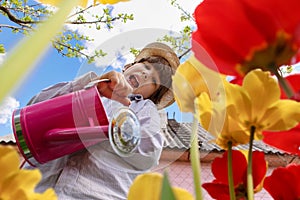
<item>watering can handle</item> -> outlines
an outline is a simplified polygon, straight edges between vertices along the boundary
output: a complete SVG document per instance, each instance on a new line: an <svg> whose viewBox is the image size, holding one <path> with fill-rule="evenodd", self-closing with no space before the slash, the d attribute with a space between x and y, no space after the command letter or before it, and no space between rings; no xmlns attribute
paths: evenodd
<svg viewBox="0 0 300 200"><path fill-rule="evenodd" d="M85 141L95 141L95 143L100 142L106 140L108 140L108 131L109 127L108 125L104 125L104 126L81 127L73 128L53 129L47 132L44 137L48 144L52 144L63 143L69 142L72 143L80 141L80 142Z"/></svg>
<svg viewBox="0 0 300 200"><path fill-rule="evenodd" d="M85 86L84 89L88 89L92 87L101 82L110 82L110 79L100 79L92 81Z"/></svg>

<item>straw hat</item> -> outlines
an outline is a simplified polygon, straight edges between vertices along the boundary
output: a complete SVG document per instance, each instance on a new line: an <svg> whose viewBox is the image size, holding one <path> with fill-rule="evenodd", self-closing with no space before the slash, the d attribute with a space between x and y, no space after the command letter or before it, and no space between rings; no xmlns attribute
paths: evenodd
<svg viewBox="0 0 300 200"><path fill-rule="evenodd" d="M145 46L136 57L134 61L138 61L142 59L142 58L146 58L152 56L158 56L162 57L167 60L170 65L173 69L174 74L176 70L180 63L178 56L175 53L168 45L158 42L154 42ZM169 88L169 89L165 94L157 105L158 109L161 109L166 107L170 105L175 102L174 96L172 90L172 88Z"/></svg>

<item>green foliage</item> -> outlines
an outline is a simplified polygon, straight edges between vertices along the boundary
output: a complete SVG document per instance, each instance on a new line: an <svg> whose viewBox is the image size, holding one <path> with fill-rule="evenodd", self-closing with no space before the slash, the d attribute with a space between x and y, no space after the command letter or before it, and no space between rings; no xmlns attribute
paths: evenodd
<svg viewBox="0 0 300 200"><path fill-rule="evenodd" d="M54 9L51 7L45 7L44 5L37 3L30 3L26 0L8 0L4 1L0 1L0 14L8 18L8 23L0 24L0 35L2 29L10 29L13 34L21 34L26 35L35 30L37 24L43 21L44 19L53 14ZM106 29L113 29L115 22L127 23L130 20L134 20L133 14L125 13L118 13L113 15L111 11L111 7L98 4L83 9L79 8L71 15L66 23L69 25L84 26L88 28L94 28L99 31ZM60 55L68 57L81 57L86 59L90 62L94 62L95 58L98 57L104 56L107 54L101 50L94 51L91 55L86 53L84 46L85 43L93 41L93 38L90 38L83 34L65 29L52 40L52 45ZM181 11L181 16L179 21L186 24L180 32L179 36L173 36L172 34L166 35L162 38L158 39L160 41L164 41L170 44L177 53L180 56L184 55L190 51L190 38L194 25L194 20L191 14L185 11L176 0L170 0L171 5L175 7ZM131 49L131 51L135 56L140 52L135 49ZM92 8L95 14L91 13ZM1 49L4 49L3 44Z"/></svg>
<svg viewBox="0 0 300 200"><path fill-rule="evenodd" d="M186 54L190 52L191 47L190 40L192 31L191 26L187 25L179 32L179 36L177 33L175 37L173 34L171 34L163 36L164 37L157 40L159 41L163 41L168 43L174 50L177 54L179 58L183 57Z"/></svg>
<svg viewBox="0 0 300 200"><path fill-rule="evenodd" d="M190 13L183 9L177 1L178 0L170 0L170 4L181 11L180 21L183 23L188 24L188 25L183 26L182 30L179 31L179 34L174 34L177 35L171 34L163 36L164 37L157 40L166 42L172 47L179 57L180 58L190 52L191 46L190 41L191 35L193 31L193 27L195 27L195 23L194 19Z"/></svg>
<svg viewBox="0 0 300 200"><path fill-rule="evenodd" d="M286 71L287 69L287 73L292 73L293 71L293 67L294 66L290 65L288 67L287 65Z"/></svg>
<svg viewBox="0 0 300 200"><path fill-rule="evenodd" d="M3 44L0 44L0 54L1 54L5 53L5 49Z"/></svg>
<svg viewBox="0 0 300 200"><path fill-rule="evenodd" d="M194 21L194 19L191 13L188 12L184 10L181 6L177 1L178 0L170 0L170 4L175 7L181 11L181 18L180 16L181 21Z"/></svg>
<svg viewBox="0 0 300 200"><path fill-rule="evenodd" d="M53 14L54 9L35 2L29 3L25 0L8 0L4 1L0 1L0 14L8 18L8 22L5 24L0 24L0 29L11 29L13 34L22 34L26 35L35 30L37 25L49 16ZM133 14L124 13L120 13L113 15L111 11L111 8L97 3L96 5L87 7L86 9L79 8L70 16L66 24L71 25L84 26L90 28L96 27L95 28L100 31L104 28L112 29L116 20L125 23L129 20L134 20ZM93 62L96 57L104 56L107 54L101 50L94 51L92 55L85 53L84 43L89 41L93 41L93 39L77 32L71 31L65 29L52 40L52 45L60 55L68 57L82 57L88 60L88 62ZM97 15L91 14L91 9L96 10ZM3 44L0 50L4 49ZM89 15L89 18L85 17Z"/></svg>
<svg viewBox="0 0 300 200"><path fill-rule="evenodd" d="M290 74L294 71L294 67L291 65L286 65L288 66L283 66L279 69L281 76L285 76Z"/></svg>
<svg viewBox="0 0 300 200"><path fill-rule="evenodd" d="M131 52L134 56L135 58L139 53L140 51L134 48L130 48L130 54Z"/></svg>

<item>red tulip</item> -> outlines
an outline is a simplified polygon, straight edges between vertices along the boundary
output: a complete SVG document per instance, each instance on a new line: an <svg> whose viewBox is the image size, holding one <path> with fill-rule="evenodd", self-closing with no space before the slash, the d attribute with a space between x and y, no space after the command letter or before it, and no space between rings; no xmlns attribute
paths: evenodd
<svg viewBox="0 0 300 200"><path fill-rule="evenodd" d="M270 176L266 177L264 183L264 187L270 194L274 199L275 200L295 200L300 199L300 165L291 164L286 167L280 167L274 170Z"/></svg>
<svg viewBox="0 0 300 200"><path fill-rule="evenodd" d="M228 162L227 157L227 150L221 158L215 158L212 164L211 169L212 167L212 172L215 178L211 183L205 183L201 186L206 189L209 194L214 198L218 200L223 200L230 199L229 193L227 163ZM246 197L247 185L247 160L243 153L233 149L232 153L233 179L235 191L237 197ZM259 190L262 182L265 176L267 170L267 166L266 162L264 158L264 153L256 151L253 154L253 163L252 167L253 171L253 183L255 191Z"/></svg>
<svg viewBox="0 0 300 200"><path fill-rule="evenodd" d="M267 144L289 153L294 154L300 156L300 124L297 125L297 126L287 131L273 132L263 132L263 137L264 135L263 141ZM291 98L297 101L300 101L300 74L294 74L286 77L285 78L287 82L288 82L295 92L294 96ZM282 90L281 94L281 98L285 99L287 98L284 92Z"/></svg>
<svg viewBox="0 0 300 200"><path fill-rule="evenodd" d="M285 77L285 78L287 82L288 82L290 87L294 90L294 96L290 99L293 99L299 102L300 102L300 74L293 74L291 75ZM287 97L284 91L282 90L281 94L281 98L286 99Z"/></svg>
<svg viewBox="0 0 300 200"><path fill-rule="evenodd" d="M273 132L263 132L264 138L263 137L263 142L274 147L275 147L288 153L300 155L300 123L299 125L292 129L287 131Z"/></svg>
<svg viewBox="0 0 300 200"><path fill-rule="evenodd" d="M244 0L204 0L196 9L194 14L198 29L192 34L192 48L197 59L205 65L224 74L238 76L243 76L251 70L255 68L260 68L267 71L271 68L277 68L283 65L298 61L300 57L300 16L298 13L300 9L300 5L299 0L266 0L262 1Z"/></svg>

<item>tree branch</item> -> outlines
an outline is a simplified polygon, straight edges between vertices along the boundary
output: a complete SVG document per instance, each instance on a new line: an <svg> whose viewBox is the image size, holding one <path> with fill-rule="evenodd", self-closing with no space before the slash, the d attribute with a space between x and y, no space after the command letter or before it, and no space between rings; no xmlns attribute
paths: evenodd
<svg viewBox="0 0 300 200"><path fill-rule="evenodd" d="M90 5L90 6L79 11L69 16L68 18L70 18L79 14L82 13L86 12L87 10L93 7L95 7L99 5L98 3L97 5L93 6L94 5Z"/></svg>
<svg viewBox="0 0 300 200"><path fill-rule="evenodd" d="M187 49L184 53L177 57L180 59L192 50L191 49L190 47L189 49Z"/></svg>
<svg viewBox="0 0 300 200"><path fill-rule="evenodd" d="M58 41L54 41L56 40L52 41L52 42L58 44L56 45L60 45L75 52L76 52L81 55L87 58L91 57L90 56L86 54L75 48L69 46L65 44ZM57 50L58 52L65 56L67 56L67 54L65 54L61 49L61 52L58 48Z"/></svg>
<svg viewBox="0 0 300 200"><path fill-rule="evenodd" d="M15 30L21 30L23 31L28 30L22 27L18 27L10 25L4 24L0 24L0 29L3 28L7 28Z"/></svg>
<svg viewBox="0 0 300 200"><path fill-rule="evenodd" d="M24 26L26 25L27 27L29 26L25 24L34 24L38 22L32 21L27 21L21 20L16 17L10 12L8 8L1 6L0 5L0 10L4 12L8 17L11 21Z"/></svg>
<svg viewBox="0 0 300 200"><path fill-rule="evenodd" d="M74 21L68 21L65 23L70 24L83 24L81 25L86 24L90 24L103 23L107 23L108 21L109 20L97 20L93 21L82 22ZM110 20L109 21L115 21L122 18L123 17L115 17Z"/></svg>

